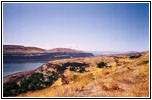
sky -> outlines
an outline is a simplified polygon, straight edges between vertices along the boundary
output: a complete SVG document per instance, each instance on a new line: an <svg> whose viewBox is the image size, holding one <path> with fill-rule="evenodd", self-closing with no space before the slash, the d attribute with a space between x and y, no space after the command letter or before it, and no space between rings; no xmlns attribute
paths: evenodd
<svg viewBox="0 0 152 100"><path fill-rule="evenodd" d="M39 47L44 49L61 48L69 48L88 51L144 51L149 50L149 3L3 3L3 45L19 45Z"/></svg>

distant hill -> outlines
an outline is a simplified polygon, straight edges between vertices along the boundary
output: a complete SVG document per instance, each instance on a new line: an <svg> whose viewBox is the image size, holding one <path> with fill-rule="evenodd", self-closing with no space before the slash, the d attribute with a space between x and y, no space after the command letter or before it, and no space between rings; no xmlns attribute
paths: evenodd
<svg viewBox="0 0 152 100"><path fill-rule="evenodd" d="M86 57L95 56L91 53L83 52L84 51L75 50L68 48L57 48L49 50L47 50L35 47L27 47L19 45L3 45L3 54L4 62L6 61L10 62L8 61L36 61L51 60L60 59L71 58L82 57Z"/></svg>
<svg viewBox="0 0 152 100"><path fill-rule="evenodd" d="M94 54L94 56L98 56L111 55L130 55L139 54L143 54L145 52L132 51L89 51L89 52Z"/></svg>
<svg viewBox="0 0 152 100"><path fill-rule="evenodd" d="M68 48L55 48L47 51L48 53L59 52L64 52L77 53L85 53L87 52L76 50L75 50Z"/></svg>
<svg viewBox="0 0 152 100"><path fill-rule="evenodd" d="M46 50L40 48L34 47L27 47L19 45L3 45L3 52L4 54L9 53L42 53L46 51Z"/></svg>

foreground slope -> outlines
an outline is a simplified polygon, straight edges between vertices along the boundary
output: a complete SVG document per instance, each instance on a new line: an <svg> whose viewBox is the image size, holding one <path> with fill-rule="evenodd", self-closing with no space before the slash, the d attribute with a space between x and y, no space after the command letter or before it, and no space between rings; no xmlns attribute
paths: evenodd
<svg viewBox="0 0 152 100"><path fill-rule="evenodd" d="M82 58L70 59L51 61L37 69L38 72L40 69L52 71L56 71L60 72L61 76L53 85L47 88L40 90L32 91L18 95L17 97L148 97L149 95L149 53L147 52L138 58L131 58L128 56L106 56L100 57ZM86 68L85 72L81 73L69 70L70 66L85 66ZM104 62L111 67L103 68L97 68L97 64L102 61ZM42 72L45 73L45 71Z"/></svg>

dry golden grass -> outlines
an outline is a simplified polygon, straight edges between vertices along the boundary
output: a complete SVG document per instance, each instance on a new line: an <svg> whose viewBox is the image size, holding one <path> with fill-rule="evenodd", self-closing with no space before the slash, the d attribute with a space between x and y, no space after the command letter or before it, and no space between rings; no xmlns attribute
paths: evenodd
<svg viewBox="0 0 152 100"><path fill-rule="evenodd" d="M121 89L120 88L117 83L108 82L110 83L106 82L108 83L102 82L99 83L103 90L108 91L117 90Z"/></svg>
<svg viewBox="0 0 152 100"><path fill-rule="evenodd" d="M83 90L83 89L89 82L93 81L93 74L86 74L79 76L77 75L73 75L74 78L73 83L67 84L60 87L56 89L56 96L59 97L57 96L62 97L72 97L76 96L76 93Z"/></svg>
<svg viewBox="0 0 152 100"><path fill-rule="evenodd" d="M107 95L105 96L112 97L148 97L149 95L149 68L148 64L146 65L134 67L134 68L132 71L131 69L122 71L108 76L109 77L102 78L102 79L98 81L102 89L102 93L104 93ZM116 90L112 92L111 90Z"/></svg>

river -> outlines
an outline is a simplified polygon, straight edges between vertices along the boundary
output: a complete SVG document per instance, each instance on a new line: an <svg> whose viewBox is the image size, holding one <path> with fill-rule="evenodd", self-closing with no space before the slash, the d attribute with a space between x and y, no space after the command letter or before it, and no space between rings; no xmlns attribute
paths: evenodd
<svg viewBox="0 0 152 100"><path fill-rule="evenodd" d="M3 77L13 73L26 71L35 69L36 68L37 68L42 65L46 63L48 61L37 61L33 62L7 62L3 63Z"/></svg>

